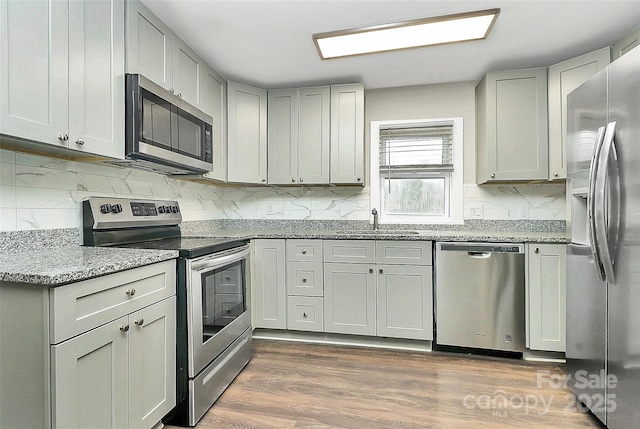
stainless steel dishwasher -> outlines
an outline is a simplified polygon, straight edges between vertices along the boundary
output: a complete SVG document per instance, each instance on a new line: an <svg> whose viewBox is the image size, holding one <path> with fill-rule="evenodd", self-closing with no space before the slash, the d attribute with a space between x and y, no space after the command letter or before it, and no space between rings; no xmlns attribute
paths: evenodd
<svg viewBox="0 0 640 429"><path fill-rule="evenodd" d="M525 267L524 244L512 243L439 242L436 246L436 269L435 273L436 291L436 344L443 345L520 352L525 349Z"/></svg>

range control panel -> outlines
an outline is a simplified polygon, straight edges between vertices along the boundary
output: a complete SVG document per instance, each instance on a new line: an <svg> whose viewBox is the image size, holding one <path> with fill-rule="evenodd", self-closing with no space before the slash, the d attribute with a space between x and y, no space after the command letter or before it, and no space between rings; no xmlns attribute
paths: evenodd
<svg viewBox="0 0 640 429"><path fill-rule="evenodd" d="M90 197L82 203L90 209L89 214L92 219L86 219L87 211L84 207L83 209L85 221L90 221L93 225L93 229L99 229L117 227L129 227L159 225L176 225L181 223L182 218L178 201L135 199L107 197Z"/></svg>

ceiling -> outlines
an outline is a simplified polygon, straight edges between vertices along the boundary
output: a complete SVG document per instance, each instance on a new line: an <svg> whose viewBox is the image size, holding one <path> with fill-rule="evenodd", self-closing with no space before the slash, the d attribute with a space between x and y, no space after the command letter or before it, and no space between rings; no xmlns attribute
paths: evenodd
<svg viewBox="0 0 640 429"><path fill-rule="evenodd" d="M363 82L367 89L474 80L480 79L485 72L547 66L615 43L640 24L640 0L565 1L481 0L466 1L456 0L284 0L142 0L144 4L223 76L227 79L269 89L340 83ZM312 40L312 34L318 33L500 7L501 12L489 37L485 40L321 61Z"/></svg>

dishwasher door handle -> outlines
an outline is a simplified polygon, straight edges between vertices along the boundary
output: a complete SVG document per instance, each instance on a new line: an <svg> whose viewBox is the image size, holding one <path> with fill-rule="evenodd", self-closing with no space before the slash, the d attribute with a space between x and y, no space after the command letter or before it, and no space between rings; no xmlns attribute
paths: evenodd
<svg viewBox="0 0 640 429"><path fill-rule="evenodd" d="M468 256L472 258L484 259L492 257L491 256L492 252L484 252L470 251L466 253L468 254Z"/></svg>

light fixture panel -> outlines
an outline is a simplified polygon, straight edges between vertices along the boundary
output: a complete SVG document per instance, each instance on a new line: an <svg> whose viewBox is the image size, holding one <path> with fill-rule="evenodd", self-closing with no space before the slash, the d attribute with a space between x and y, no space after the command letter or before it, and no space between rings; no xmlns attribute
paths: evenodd
<svg viewBox="0 0 640 429"><path fill-rule="evenodd" d="M312 37L322 59L326 59L383 52L482 39L486 39L501 9L487 10L408 21L377 26L318 34Z"/></svg>

